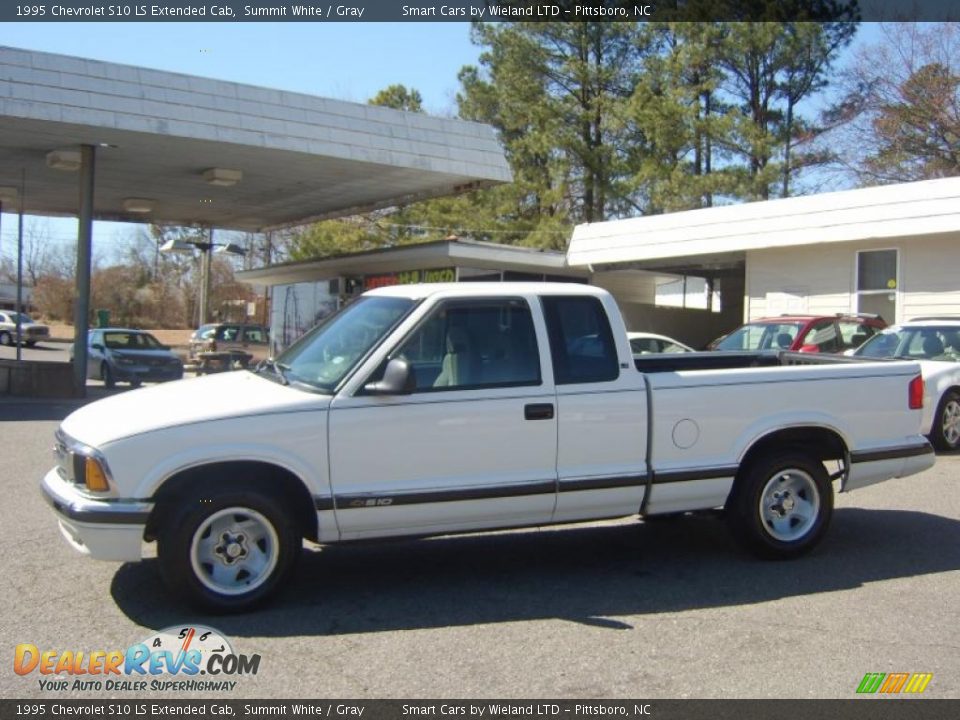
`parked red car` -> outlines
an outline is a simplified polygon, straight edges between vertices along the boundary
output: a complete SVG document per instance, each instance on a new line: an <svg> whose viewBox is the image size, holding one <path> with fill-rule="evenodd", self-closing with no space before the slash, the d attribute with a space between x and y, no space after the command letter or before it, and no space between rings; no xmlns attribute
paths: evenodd
<svg viewBox="0 0 960 720"><path fill-rule="evenodd" d="M880 316L864 314L849 315L841 314L833 316L790 315L755 320L745 324L710 344L707 349L725 351L785 350L804 352L839 353L857 347L885 327L887 323Z"/></svg>

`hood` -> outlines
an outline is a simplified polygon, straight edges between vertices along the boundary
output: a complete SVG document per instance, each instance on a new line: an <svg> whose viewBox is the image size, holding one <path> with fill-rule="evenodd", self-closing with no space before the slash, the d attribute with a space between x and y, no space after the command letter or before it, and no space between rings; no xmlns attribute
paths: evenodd
<svg viewBox="0 0 960 720"><path fill-rule="evenodd" d="M63 431L80 442L96 447L127 437L171 427L237 417L308 410L325 410L329 405L330 397L295 389L245 371L237 371L192 378L125 392L89 404L66 417L61 426Z"/></svg>

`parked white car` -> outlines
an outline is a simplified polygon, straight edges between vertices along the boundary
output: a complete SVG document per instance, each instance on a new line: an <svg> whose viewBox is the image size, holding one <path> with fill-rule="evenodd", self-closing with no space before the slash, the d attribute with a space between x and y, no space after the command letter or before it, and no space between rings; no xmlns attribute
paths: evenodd
<svg viewBox="0 0 960 720"><path fill-rule="evenodd" d="M851 354L866 359L892 358L916 361L920 365L926 388L922 432L928 435L935 446L942 450L956 450L960 445L960 316L921 318L886 328Z"/></svg>
<svg viewBox="0 0 960 720"><path fill-rule="evenodd" d="M670 337L658 334L646 332L628 332L628 337L633 354L637 355L644 354L695 352L692 348Z"/></svg>

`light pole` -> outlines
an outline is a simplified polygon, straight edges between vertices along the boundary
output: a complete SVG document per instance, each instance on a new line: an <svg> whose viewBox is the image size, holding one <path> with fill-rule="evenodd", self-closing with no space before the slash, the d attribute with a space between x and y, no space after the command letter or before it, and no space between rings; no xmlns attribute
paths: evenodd
<svg viewBox="0 0 960 720"><path fill-rule="evenodd" d="M213 228L210 228L208 233L209 241L191 240L169 240L160 246L160 252L168 253L173 252L184 252L191 253L197 250L201 251L201 271L198 327L208 323L210 294L212 254L216 252L237 255L245 255L247 250L233 243L215 243L213 239Z"/></svg>

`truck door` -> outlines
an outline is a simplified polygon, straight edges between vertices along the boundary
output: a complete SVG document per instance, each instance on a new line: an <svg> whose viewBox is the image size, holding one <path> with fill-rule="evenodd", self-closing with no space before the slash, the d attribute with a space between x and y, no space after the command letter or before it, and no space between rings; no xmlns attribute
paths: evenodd
<svg viewBox="0 0 960 720"><path fill-rule="evenodd" d="M358 394L333 400L329 423L330 470L339 529L343 538L426 533L543 523L552 517L556 490L557 427L554 386L542 370L539 347L545 342L545 328L535 319L526 299L498 297L441 301L388 356L405 358L415 373L416 387L413 394L387 397Z"/></svg>
<svg viewBox="0 0 960 720"><path fill-rule="evenodd" d="M541 299L548 331L554 379L556 387L558 422L558 498L554 521L561 521L623 515L639 511L644 495L646 479L647 397L642 377L633 364L626 338L619 344L615 342L607 311L598 297L579 296L545 296Z"/></svg>

